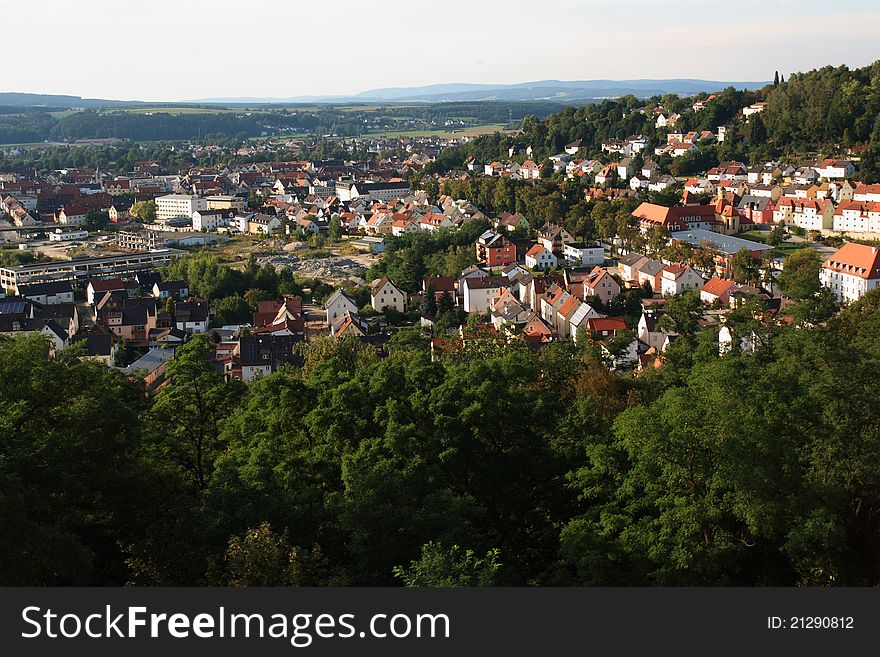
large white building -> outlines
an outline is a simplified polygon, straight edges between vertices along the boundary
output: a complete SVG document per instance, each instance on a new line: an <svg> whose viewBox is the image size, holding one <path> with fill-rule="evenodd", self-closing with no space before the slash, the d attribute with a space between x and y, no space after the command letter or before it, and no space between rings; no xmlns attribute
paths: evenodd
<svg viewBox="0 0 880 657"><path fill-rule="evenodd" d="M820 274L820 280L823 286L831 290L837 300L842 303L856 301L869 291L880 286L880 248L854 243L847 243L833 255L824 262Z"/></svg>
<svg viewBox="0 0 880 657"><path fill-rule="evenodd" d="M195 211L206 211L208 208L208 203L206 198L193 195L177 194L171 194L156 198L156 220L160 223L166 222L172 219L183 217L191 219Z"/></svg>
<svg viewBox="0 0 880 657"><path fill-rule="evenodd" d="M337 198L341 201L350 201L357 198L362 198L375 201L387 201L408 196L411 192L409 182L391 182L345 181L341 180L335 182L335 190Z"/></svg>

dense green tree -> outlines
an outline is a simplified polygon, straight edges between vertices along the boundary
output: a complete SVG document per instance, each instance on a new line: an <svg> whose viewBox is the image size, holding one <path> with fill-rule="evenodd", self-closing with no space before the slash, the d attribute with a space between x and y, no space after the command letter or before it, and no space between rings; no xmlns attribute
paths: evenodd
<svg viewBox="0 0 880 657"><path fill-rule="evenodd" d="M169 382L156 396L151 411L151 423L155 433L153 439L160 454L180 469L181 476L201 490L206 487L214 467L214 461L224 448L220 435L220 421L229 413L242 391L236 382L227 383L213 365L214 346L205 335L197 335L176 350L175 357L168 365L166 373Z"/></svg>
<svg viewBox="0 0 880 657"><path fill-rule="evenodd" d="M491 550L482 557L478 557L472 550L466 550L457 545L444 548L440 543L430 542L422 546L421 558L412 561L408 567L398 566L394 568L395 577L402 580L407 587L445 587L490 586L498 585L502 567L499 550Z"/></svg>

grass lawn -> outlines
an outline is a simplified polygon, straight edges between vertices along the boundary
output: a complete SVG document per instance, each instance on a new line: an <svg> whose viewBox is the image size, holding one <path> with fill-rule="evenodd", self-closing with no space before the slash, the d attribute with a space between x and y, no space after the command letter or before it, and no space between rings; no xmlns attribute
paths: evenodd
<svg viewBox="0 0 880 657"><path fill-rule="evenodd" d="M793 252L805 248L812 248L809 244L802 242L783 242L771 249L768 253L770 257L781 257L786 258ZM750 230L736 235L738 237L748 240L764 244L769 244L769 231Z"/></svg>
<svg viewBox="0 0 880 657"><path fill-rule="evenodd" d="M392 130L369 132L364 136L382 136L386 137L401 136L421 137L428 136L476 136L505 131L505 124L489 124L485 125L450 130L440 127L429 130Z"/></svg>

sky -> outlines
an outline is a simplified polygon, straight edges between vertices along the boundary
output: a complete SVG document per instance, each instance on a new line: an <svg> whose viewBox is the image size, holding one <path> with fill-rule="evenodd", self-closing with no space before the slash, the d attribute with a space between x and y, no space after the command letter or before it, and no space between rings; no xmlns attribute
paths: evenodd
<svg viewBox="0 0 880 657"><path fill-rule="evenodd" d="M459 82L512 83L549 79L568 80L655 78L698 78L726 81L760 81L772 79L774 69L786 74L829 65L862 66L880 58L880 4L875 0L740 0L725 4L694 0L263 0L0 0L7 64L0 75L0 91L66 94L96 98L160 101L240 97L285 98L304 95L348 95L375 88Z"/></svg>

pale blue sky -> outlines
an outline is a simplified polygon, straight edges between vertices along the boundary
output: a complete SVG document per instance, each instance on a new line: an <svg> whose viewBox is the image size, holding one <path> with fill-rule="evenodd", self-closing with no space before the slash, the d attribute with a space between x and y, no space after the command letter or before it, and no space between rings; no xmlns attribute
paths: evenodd
<svg viewBox="0 0 880 657"><path fill-rule="evenodd" d="M302 95L351 94L372 88L456 82L506 83L548 79L703 78L721 80L766 80L777 69L786 74L830 64L858 67L880 58L880 4L873 0L829 3L811 0L738 0L728 3L683 0L329 0L151 0L136 2L117 0L0 0L7 64L0 78L0 90L146 100L170 100L236 96L287 97Z"/></svg>

